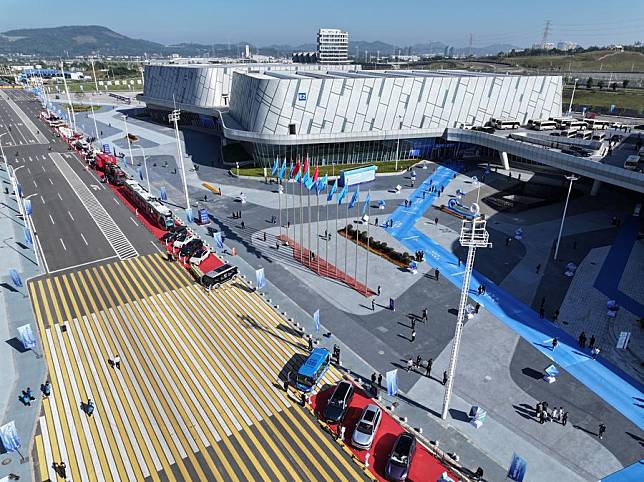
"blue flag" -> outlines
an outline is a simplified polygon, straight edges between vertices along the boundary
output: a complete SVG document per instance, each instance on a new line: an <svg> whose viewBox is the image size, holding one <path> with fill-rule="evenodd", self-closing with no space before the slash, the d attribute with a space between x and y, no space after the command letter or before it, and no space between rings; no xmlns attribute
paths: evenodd
<svg viewBox="0 0 644 482"><path fill-rule="evenodd" d="M312 178L313 177L308 177L308 178L304 183L306 188L310 191L313 187L315 184L315 183Z"/></svg>
<svg viewBox="0 0 644 482"><path fill-rule="evenodd" d="M275 176L277 173L279 166L279 161L276 157L276 159L273 164L272 171L272 176Z"/></svg>
<svg viewBox="0 0 644 482"><path fill-rule="evenodd" d="M370 191L369 191L364 202L362 209L362 216L364 216L365 215L371 199L370 195Z"/></svg>
<svg viewBox="0 0 644 482"><path fill-rule="evenodd" d="M260 268L256 270L256 281L257 289L264 289L266 285L266 281L265 277L264 268Z"/></svg>
<svg viewBox="0 0 644 482"><path fill-rule="evenodd" d="M327 189L328 185L327 176L325 175L324 177L318 180L316 189L318 196L326 187Z"/></svg>
<svg viewBox="0 0 644 482"><path fill-rule="evenodd" d="M16 429L14 420L13 420L0 427L0 441L4 447L7 452L14 452L21 448L21 441Z"/></svg>
<svg viewBox="0 0 644 482"><path fill-rule="evenodd" d="M283 163L279 172L279 177L280 179L284 178L286 170L286 158Z"/></svg>
<svg viewBox="0 0 644 482"><path fill-rule="evenodd" d="M309 171L305 172L301 179L302 184L307 184L310 177L308 172Z"/></svg>
<svg viewBox="0 0 644 482"><path fill-rule="evenodd" d="M386 372L386 382L387 392L389 396L395 396L398 390L397 383L397 369L395 369L390 371Z"/></svg>
<svg viewBox="0 0 644 482"><path fill-rule="evenodd" d="M222 234L221 232L214 232L213 236L217 250L223 250L224 248L224 244Z"/></svg>
<svg viewBox="0 0 644 482"><path fill-rule="evenodd" d="M354 192L348 207L350 209L354 207L359 198L359 185Z"/></svg>
<svg viewBox="0 0 644 482"><path fill-rule="evenodd" d="M348 186L345 185L338 195L338 204L341 204L343 200L346 196L348 192Z"/></svg>
<svg viewBox="0 0 644 482"><path fill-rule="evenodd" d="M316 310L313 317L314 319L314 326L315 334L318 335L320 328L320 315L319 310L320 309Z"/></svg>
<svg viewBox="0 0 644 482"><path fill-rule="evenodd" d="M289 175L289 179L293 177L294 165L292 161L291 160Z"/></svg>
<svg viewBox="0 0 644 482"><path fill-rule="evenodd" d="M295 176L294 180L296 181L294 182L299 182L301 177L301 170L299 170Z"/></svg>
<svg viewBox="0 0 644 482"><path fill-rule="evenodd" d="M327 196L327 202L332 201L334 195L337 191L338 186L338 182L337 179L336 179Z"/></svg>

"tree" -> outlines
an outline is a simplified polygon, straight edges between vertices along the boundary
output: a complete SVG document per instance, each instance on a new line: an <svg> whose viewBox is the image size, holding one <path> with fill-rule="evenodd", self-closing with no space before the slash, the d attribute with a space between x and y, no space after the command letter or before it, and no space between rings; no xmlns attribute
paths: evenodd
<svg viewBox="0 0 644 482"><path fill-rule="evenodd" d="M602 90L604 86L604 82L603 80L599 80L598 84L597 84L600 90Z"/></svg>
<svg viewBox="0 0 644 482"><path fill-rule="evenodd" d="M629 80L628 79L625 79L624 81L623 79L622 86L625 90L629 84Z"/></svg>
<svg viewBox="0 0 644 482"><path fill-rule="evenodd" d="M587 79L586 86L588 89L592 89L594 82L593 78L591 77L590 77Z"/></svg>

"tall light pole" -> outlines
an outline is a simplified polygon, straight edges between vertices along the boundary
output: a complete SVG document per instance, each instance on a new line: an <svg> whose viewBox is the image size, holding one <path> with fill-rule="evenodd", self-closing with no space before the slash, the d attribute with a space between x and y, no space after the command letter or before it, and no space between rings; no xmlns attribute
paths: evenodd
<svg viewBox="0 0 644 482"><path fill-rule="evenodd" d="M66 78L64 72L64 64L62 60L61 61L61 73L63 80L69 107L71 111L71 116L70 121L72 122L73 130L76 130L76 122L75 115L68 88L66 81Z"/></svg>
<svg viewBox="0 0 644 482"><path fill-rule="evenodd" d="M133 158L130 139L127 124L127 115L124 114L123 117L125 125L126 138L127 140L130 157L132 163L134 163Z"/></svg>
<svg viewBox="0 0 644 482"><path fill-rule="evenodd" d="M174 109L168 117L169 121L174 123L177 146L179 158L180 163L183 177L185 197L186 199L186 209L190 209L189 199L188 195L187 182L186 175L180 138L179 134L178 123L180 116L180 110Z"/></svg>
<svg viewBox="0 0 644 482"><path fill-rule="evenodd" d="M465 219L463 221L459 240L461 245L468 247L468 251L464 274L455 333L452 345L447 381L444 395L442 411L442 418L446 419L449 412L449 405L452 393L456 367L466 312L466 308L469 297L469 291L471 276L473 269L476 248L481 247L488 247L492 245L489 242L489 235L486 229L486 220L479 216L479 205L473 204L471 210L474 216L471 220Z"/></svg>
<svg viewBox="0 0 644 482"><path fill-rule="evenodd" d="M97 94L99 93L99 90L96 76L94 63L94 59L92 57L91 62L91 63L95 87Z"/></svg>
<svg viewBox="0 0 644 482"><path fill-rule="evenodd" d="M399 123L399 128L397 134L397 144L396 153L395 170L397 173L398 169L399 154L400 134L400 130L402 127L401 115L398 115Z"/></svg>
<svg viewBox="0 0 644 482"><path fill-rule="evenodd" d="M568 115L571 115L572 113L572 109L573 101L577 83L578 83L579 78L575 78L574 81L573 90L571 96L570 102L569 104Z"/></svg>
<svg viewBox="0 0 644 482"><path fill-rule="evenodd" d="M553 260L557 260L560 244L563 229L568 205L572 187L573 182L580 178L573 175L568 176L564 177L571 182L569 182L569 187L564 208L557 240L554 256Z"/></svg>
<svg viewBox="0 0 644 482"><path fill-rule="evenodd" d="M150 184L147 166L147 162L144 149L141 145L137 144L134 144L134 146L142 150L144 168L146 177L147 189L148 193L152 194L151 193Z"/></svg>

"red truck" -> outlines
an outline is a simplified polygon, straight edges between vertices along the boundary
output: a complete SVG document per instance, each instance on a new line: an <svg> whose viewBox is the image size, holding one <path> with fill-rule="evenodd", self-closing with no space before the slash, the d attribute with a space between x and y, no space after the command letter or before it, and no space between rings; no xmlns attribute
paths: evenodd
<svg viewBox="0 0 644 482"><path fill-rule="evenodd" d="M102 172L106 181L114 185L121 186L127 178L127 175L122 171L118 165L117 158L111 155L100 152L96 154L94 162L96 170Z"/></svg>

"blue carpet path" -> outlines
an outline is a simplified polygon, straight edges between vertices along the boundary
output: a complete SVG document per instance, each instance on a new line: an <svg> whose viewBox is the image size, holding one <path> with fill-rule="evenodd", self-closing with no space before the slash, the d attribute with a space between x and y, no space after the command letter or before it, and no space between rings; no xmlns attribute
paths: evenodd
<svg viewBox="0 0 644 482"><path fill-rule="evenodd" d="M481 273L473 271L470 298L481 305L557 365L565 370L639 427L644 430L644 396L642 384L600 357L594 361L588 352L583 351L577 347L577 340L553 323L543 319L529 306L517 300L509 293L496 285ZM415 224L436 199L437 193L426 192L430 186L446 187L457 173L448 167L440 166L429 178L425 180L409 198L412 203L410 207L400 206L389 218L394 224L388 231L412 252L423 250L428 263L460 289L463 281L463 269L459 266L455 255L415 228ZM560 342L555 350L551 350L551 341L555 336ZM482 295L476 294L479 284L485 285L486 293Z"/></svg>

